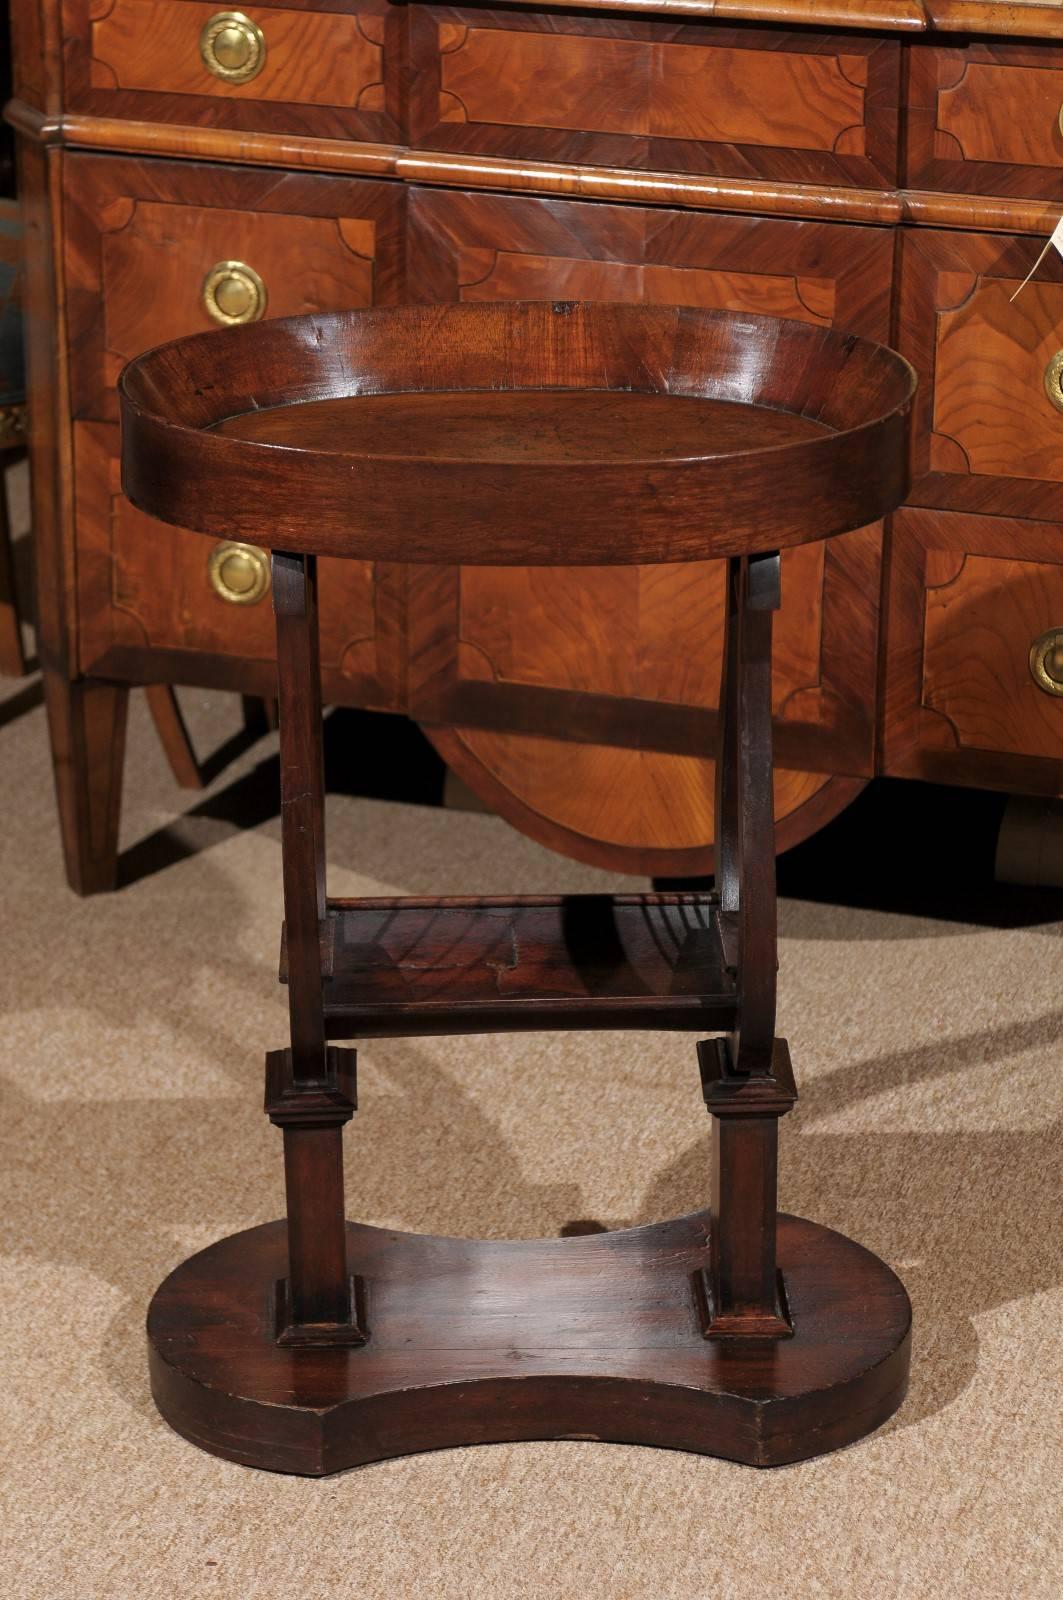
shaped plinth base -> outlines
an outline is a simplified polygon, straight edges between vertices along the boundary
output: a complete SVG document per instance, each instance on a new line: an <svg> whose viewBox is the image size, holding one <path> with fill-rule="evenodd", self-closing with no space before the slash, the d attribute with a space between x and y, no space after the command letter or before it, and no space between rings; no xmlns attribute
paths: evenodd
<svg viewBox="0 0 1063 1600"><path fill-rule="evenodd" d="M283 1347L275 1342L274 1284L286 1273L286 1224L276 1221L224 1239L181 1264L157 1290L147 1318L152 1386L158 1409L175 1430L208 1451L259 1468L316 1476L421 1450L500 1441L575 1438L678 1448L764 1466L796 1461L849 1444L879 1426L900 1405L907 1387L911 1309L903 1284L881 1260L837 1232L798 1218L779 1217L778 1251L793 1335L780 1339L705 1338L702 1275L708 1259L708 1215L700 1214L631 1230L552 1240L484 1241L413 1235L348 1224L348 1260L365 1287L369 1340L362 1348Z"/></svg>

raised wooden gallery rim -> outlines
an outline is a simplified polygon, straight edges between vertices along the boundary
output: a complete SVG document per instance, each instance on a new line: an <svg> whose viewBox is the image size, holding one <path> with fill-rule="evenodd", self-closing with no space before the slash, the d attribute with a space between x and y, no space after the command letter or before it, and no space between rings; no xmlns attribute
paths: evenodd
<svg viewBox="0 0 1063 1600"><path fill-rule="evenodd" d="M870 341L805 323L700 308L566 302L506 302L381 308L263 322L177 340L133 360L119 381L123 429L123 490L135 507L167 523L276 548L403 562L510 564L586 563L684 561L791 546L867 525L896 508L907 494L910 418L916 375L903 357Z"/></svg>

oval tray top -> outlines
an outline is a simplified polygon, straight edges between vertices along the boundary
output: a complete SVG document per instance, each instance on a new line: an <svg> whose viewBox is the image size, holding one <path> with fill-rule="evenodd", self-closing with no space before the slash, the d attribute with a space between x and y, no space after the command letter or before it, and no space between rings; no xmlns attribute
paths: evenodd
<svg viewBox="0 0 1063 1600"><path fill-rule="evenodd" d="M906 495L914 372L897 353L863 339L794 321L693 308L618 304L514 302L382 308L254 323L190 337L156 348L128 364L120 380L123 490L134 506L167 523L284 550L404 562L540 565L686 561L791 546L864 526L894 509Z"/></svg>

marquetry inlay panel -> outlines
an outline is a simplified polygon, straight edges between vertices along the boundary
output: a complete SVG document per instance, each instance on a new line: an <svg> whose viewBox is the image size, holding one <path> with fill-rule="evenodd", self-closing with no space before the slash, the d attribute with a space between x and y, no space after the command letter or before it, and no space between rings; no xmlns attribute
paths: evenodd
<svg viewBox="0 0 1063 1600"><path fill-rule="evenodd" d="M222 8L193 0L112 0L92 10L90 80L96 88L140 90L232 98L383 109L383 59L381 19L330 11L290 10L251 6L252 18L265 38L263 66L250 82L233 82L210 72L199 49L201 29Z"/></svg>
<svg viewBox="0 0 1063 1600"><path fill-rule="evenodd" d="M410 11L410 139L415 147L602 165L886 187L896 179L900 49L894 40L667 21L555 10L514 12L420 5Z"/></svg>
<svg viewBox="0 0 1063 1600"><path fill-rule="evenodd" d="M885 769L892 774L1054 795L1063 793L1063 692L1056 692L1051 675L1063 678L1063 529L1052 524L1016 518L906 509L893 520L883 754ZM1036 660L1046 657L1048 685L1038 679Z"/></svg>

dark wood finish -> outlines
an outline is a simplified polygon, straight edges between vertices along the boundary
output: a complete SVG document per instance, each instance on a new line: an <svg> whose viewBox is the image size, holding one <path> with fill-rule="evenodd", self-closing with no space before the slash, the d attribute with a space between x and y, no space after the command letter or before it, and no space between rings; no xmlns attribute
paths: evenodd
<svg viewBox="0 0 1063 1600"><path fill-rule="evenodd" d="M664 894L656 895L445 899L420 902L407 899L329 900L320 946L324 1027L328 1038L400 1037L563 1028L666 1028L702 1031L733 1026L737 1009L733 972L728 972L719 900L714 894ZM281 977L288 980L287 934L282 951Z"/></svg>
<svg viewBox="0 0 1063 1600"><path fill-rule="evenodd" d="M323 1051L318 1069L311 1077L297 1061L294 1044L301 1027L293 1025L293 1048L267 1054L265 1109L272 1123L283 1130L287 1213L288 1273L275 1281L273 1334L279 1346L360 1345L366 1341L363 1281L349 1273L344 1203L342 1129L356 1108L355 1052L333 1048ZM292 832L289 828L286 861L290 861Z"/></svg>
<svg viewBox="0 0 1063 1600"><path fill-rule="evenodd" d="M767 1057L769 1071L740 1071L736 1063L749 1059L749 1051L726 1039L713 1039L698 1046L706 1104L713 1117L712 1216L709 1263L703 1270L700 1288L704 1298L703 1334L709 1338L791 1338L795 1332L786 1283L779 1271L776 1228L778 1120L794 1105L797 1095L786 1041L774 1039Z"/></svg>
<svg viewBox="0 0 1063 1600"><path fill-rule="evenodd" d="M873 576L872 583L854 584L852 611L840 604L832 617L832 627L824 629L816 643L818 649L810 664L808 648L802 650L798 658L798 670L803 676L791 675L789 703L784 706L784 712L797 720L803 712L812 723L827 722L833 738L859 746L862 732L866 750L867 708L860 703L861 662L869 680L873 672L873 630L863 634L847 631L845 624L867 616L867 606L874 617L875 591ZM538 469L531 440L542 433L542 419L535 428L528 404L520 396L510 396L492 403L497 407L503 405L511 413L509 425L515 428L508 441L500 434L496 457L499 466L488 463L469 472L464 504L453 500L453 487L445 490L454 506L454 530L466 543L454 545L449 553L452 559L459 559L465 552L474 552L477 557L490 551L485 542L489 532L504 533L507 494L511 474L534 474ZM568 526L571 519L573 494L583 496L587 504L598 504L611 497L619 502L621 484L615 467L610 466L607 453L601 454L603 441L608 439L610 425L605 401L592 398L580 405L580 427L585 429L591 420L588 407L597 408L598 447L601 459L592 466L582 462L562 463L554 486L555 499L552 504L540 489L540 526L543 542L536 550L534 525L521 529L519 542L513 544L510 559L523 564L535 554L541 559L557 541L557 530ZM388 552L380 536L381 518L401 505L408 476L402 461L382 456L373 468L373 487L362 481L353 495L358 507L351 503L351 514L362 519L370 547L385 556ZM659 559L710 553L713 549L707 523L700 520L691 532L696 543L682 544L682 529L678 520L679 502L672 499L673 509L666 518L661 512L660 541L644 546L644 554ZM254 472L257 484L260 475L259 459L265 457L278 469L283 453L276 445L276 430L291 425L278 414L267 416L264 410L256 413L253 423L243 422L238 425L245 433L253 427L256 439ZM401 529L392 555L414 559L437 560L446 553L443 530L438 523L424 529L423 546L419 551L414 534L417 526L408 516ZM411 438L410 450L415 450L408 414L400 418L393 408L395 403L380 399L353 402L358 413L358 438L362 439L365 427L376 426L395 429L401 419L404 433ZM698 862L687 857L678 861L666 851L666 838L650 838L636 843L645 853L633 866L638 870L664 870L675 867L695 867ZM859 513L847 511L832 501L814 512L805 533L809 536L819 537L837 516L842 516L847 521L860 521L874 506L869 498L862 503ZM673 375L671 397L666 401L654 403L661 407L661 415L677 414L681 420L688 412L692 420L682 425L691 428L701 427L693 421L694 412L708 417L709 408L705 399L692 406L676 397L682 381L677 370ZM655 614L654 628L659 635L666 632L668 588L680 592L690 579L685 570L670 584L663 574L646 574L647 585L655 583L662 591ZM865 573L869 554L874 567L873 533L851 546L849 552L839 556L835 572ZM433 725L459 713L465 726L478 719L457 712L456 708L437 708L425 704L425 694L410 694L409 703L421 720ZM608 558L612 538L611 525L598 524L595 536L598 542L579 552L581 560ZM433 461L431 467L440 495L444 492L443 486L465 471L459 458L452 463L444 458ZM709 814L708 840L711 840L711 807L706 808L706 790L702 763L697 763L689 775L693 801ZM432 360L438 362L445 353L445 346L438 341L434 331L427 335L428 348L416 358L423 363L425 374L430 374ZM433 663L428 652L418 646L415 670L410 675L419 686L425 684L425 670L430 665L438 683L438 663ZM817 683L819 662L832 662L836 648L841 669L821 692ZM398 374L411 364L412 348L404 331L396 334ZM311 426L317 426L317 412L313 403L300 406L297 422L309 442ZM735 499L731 493L728 512L720 518L720 534L724 540L729 539L737 511ZM802 777L791 791L797 805L809 797L819 785ZM331 437L337 418L334 402L325 395L323 424L326 436ZM822 556L814 556L806 566L813 583L823 584L825 569ZM337 486L341 493L350 493L355 483L344 467L337 470ZM292 529L295 534L302 525L303 498L300 494L294 500ZM492 370L497 354L491 347L485 347L482 353L485 375ZM794 323L788 330L788 337L796 340L812 338L812 330L803 333L800 325ZM808 426L807 418L798 424L784 423L776 417L769 425L772 430ZM660 637L653 648L663 665L667 660L667 647L664 637ZM652 766L647 773L647 800L656 792L656 779ZM611 736L616 743L623 743L626 731L622 722L617 727L615 721ZM680 422L669 422L667 438L661 437L669 450L676 447L670 440ZM867 757L857 754L851 759L857 770L868 770ZM720 419L735 413L716 407L713 426L720 426ZM685 324L693 328L702 313L692 309ZM694 607L689 597L686 602L690 627L694 627ZM793 494L800 493L792 464L789 470ZM870 488L871 476L861 470L856 479ZM546 434L547 446L555 454L557 447L552 434ZM791 536L780 528L776 534L782 542L787 542ZM648 327L652 326L652 315L648 308L642 315ZM283 539L284 535L274 522L272 538ZM247 536L255 541L261 537L260 521L257 530ZM694 470L689 464L679 469L682 475L690 475ZM791 692L806 686L812 691L807 696ZM744 321L737 336L740 342L746 337ZM431 444L433 452L443 446L437 437ZM433 313L431 328L444 313ZM301 454L304 464L310 465L311 455ZM629 487L624 490L625 504L631 499ZM513 382L521 381L520 373L514 368ZM615 842L619 843L615 827L609 829ZM237 423L226 423L226 431L235 430ZM188 515L193 521L198 514L188 507ZM404 327L401 316L394 325L400 330ZM417 382L431 382L430 376L422 376ZM462 314L467 317L474 313L471 306ZM378 413L383 413L383 421L373 422ZM771 431L771 440L781 437L776 431ZM765 537L771 537L771 530L760 530ZM321 492L323 484L315 484L315 492ZM623 797L618 792L617 803L623 805ZM790 749L798 748L796 735ZM418 592L419 580L415 580L414 595ZM660 472L670 471L662 462ZM518 406L524 407L519 416L515 413ZM560 418L559 425L572 428ZM722 497L718 502L722 510L725 501ZM213 347L208 339L204 349ZM427 397L421 404L431 405ZM815 403L808 399L809 410ZM501 321L495 325L501 329L504 325ZM646 843L654 847L645 851ZM705 865L703 851L700 864ZM749 320L750 328L758 325ZM592 600L587 591L587 604ZM262 447L268 441L268 451ZM792 804L783 811L795 808Z"/></svg>
<svg viewBox="0 0 1063 1600"><path fill-rule="evenodd" d="M779 604L779 556L770 551L746 560L728 562L728 600L720 697L722 725L716 764L716 801L719 887L722 927L734 926L734 947L727 964L742 976L736 1020L727 1043L728 1072L733 1075L774 1074L779 1042L775 1041L777 936L773 838L771 700L772 617Z"/></svg>
<svg viewBox="0 0 1063 1600"><path fill-rule="evenodd" d="M904 497L907 487L907 432L915 378L904 362L867 341L802 324L681 308L526 303L379 309L343 316L268 322L161 347L129 366L121 379L124 493L138 509L216 537L369 559L527 566L670 562L747 553L758 544L786 547L867 524ZM489 413L468 429L466 445L428 429L409 438L401 422L364 437L386 394L426 391L426 411L446 415L457 371L463 388L490 390L504 373L506 390L549 390L536 421L514 424L516 396L494 393ZM659 398L659 407L636 403L637 423L623 423L628 391ZM418 519L425 502L440 505L430 524ZM335 401L346 400L345 427L336 424ZM328 406L324 434L315 415L320 403ZM320 513L308 528L305 508L312 502ZM370 374L377 394L358 393ZM232 500L216 493L224 479ZM597 413L601 430L586 431Z"/></svg>
<svg viewBox="0 0 1063 1600"><path fill-rule="evenodd" d="M906 491L914 373L893 351L821 328L709 310L553 302L376 310L267 323L219 338L190 337L139 357L121 376L123 490L139 508L210 534L239 533L254 470L258 515L291 550L272 554L280 710L284 941L291 1047L267 1056L266 1111L284 1133L288 1224L224 1242L214 1256L254 1259L251 1319L222 1310L220 1326L240 1328L240 1355L218 1366L218 1286L198 1256L160 1289L150 1317L154 1389L163 1415L200 1444L228 1454L236 1427L241 1459L277 1470L329 1471L318 1430L326 1413L344 1441L333 1468L363 1460L361 1386L397 1340L404 1353L389 1384L370 1383L387 1422L374 1431L373 1457L424 1447L429 1436L403 1409L411 1371L422 1397L439 1382L418 1329L426 1316L450 1356L468 1343L461 1443L505 1436L517 1389L502 1397L494 1384L498 1333L512 1356L505 1267L528 1247L464 1246L465 1302L470 1270L488 1301L489 1346L439 1292L440 1261L422 1275L417 1252L440 1242L389 1235L407 1311L388 1332L388 1268L352 1259L370 1234L344 1224L341 1129L355 1108L354 1057L326 1042L339 1034L475 1032L494 1027L691 1026L725 1035L698 1047L716 1154L711 1215L689 1257L674 1242L684 1222L663 1226L686 1301L686 1341L702 1348L703 1370L666 1380L693 1408L711 1378L713 1426L681 1434L647 1378L640 1312L594 1259L557 1274L554 1245L522 1282L543 1294L534 1346L551 1371L559 1342L572 1351L570 1318L586 1300L612 1304L613 1326L596 1327L569 1385L582 1404L604 1392L620 1417L612 1436L681 1444L760 1463L799 1458L862 1435L900 1402L907 1374L908 1299L888 1269L822 1229L795 1223L798 1238L845 1289L834 1301L842 1325L825 1353L801 1276L780 1278L776 1205L777 1122L797 1098L787 1048L775 1035L776 933L772 805L771 618L779 603L780 555L759 545L773 534L795 543L890 513ZM529 900L328 902L316 556L563 566L601 558L601 505L610 506L613 563L668 558L688 528L729 560L716 786L720 841L719 894ZM299 1383L312 1373L342 1350L353 1361L334 1396L308 1400ZM287 1275L264 1297L260 1271L280 1238L287 1245ZM280 1407L271 1381L271 1349L296 1355ZM786 1445L762 1428L769 1398L785 1399ZM637 1389L611 1392L618 1338ZM542 507L560 517L565 492L564 539L549 538ZM669 1294L655 1282L652 1321L660 1325ZM652 1262L636 1254L640 1287L653 1283ZM771 1349L768 1370L742 1353ZM614 1235L614 1250L653 1234ZM540 1411L532 1437L555 1426Z"/></svg>
<svg viewBox="0 0 1063 1600"><path fill-rule="evenodd" d="M644 168L797 181L889 187L896 178L900 48L893 40L759 30L550 13L492 11L481 7L417 6L411 10L409 140L414 147L568 162L581 165Z"/></svg>
<svg viewBox="0 0 1063 1600"><path fill-rule="evenodd" d="M290 935L287 975L291 1032L291 1069L295 1079L316 1082L326 1075L319 927L326 917L324 809L324 774L320 732L321 710L315 563L312 558L276 553L273 557L273 604L277 627L280 730L280 764L285 923Z"/></svg>
<svg viewBox="0 0 1063 1600"><path fill-rule="evenodd" d="M287 1268L285 1225L281 1221L232 1236L189 1259L163 1283L152 1302L148 1332L153 1396L170 1425L212 1452L248 1465L318 1476L409 1452L466 1444L563 1437L668 1446L770 1467L848 1444L885 1420L903 1400L911 1341L909 1298L893 1273L868 1251L826 1228L785 1216L779 1218L779 1254L795 1328L792 1339L704 1339L699 1292L706 1260L709 1217L705 1214L634 1230L566 1239L505 1242L425 1237L348 1224L346 1251L368 1288L371 1333L363 1349L289 1349L274 1342L269 1288Z"/></svg>
<svg viewBox="0 0 1063 1600"><path fill-rule="evenodd" d="M780 601L780 562L777 552L765 552L749 559L728 561L726 618L720 691L721 735L716 758L716 874L727 969L736 975L737 1005L728 1036L701 1043L699 1057L706 1103L713 1118L713 1192L710 1261L704 1280L706 1337L791 1337L793 1330L785 1289L778 1278L776 1242L778 1119L794 1105L796 1093L786 1042L776 1038L777 924L773 842L773 764L771 718L772 620Z"/></svg>
<svg viewBox="0 0 1063 1600"><path fill-rule="evenodd" d="M272 559L273 599L277 636L280 745L280 786L285 926L288 931L288 986L291 1047L267 1057L266 1110L272 1122L283 1129L290 1267L281 1311L278 1305L279 1337L286 1343L320 1342L334 1330L342 1343L362 1342L364 1335L358 1322L347 1265L341 1128L354 1112L354 1059L326 1048L319 929L326 916L324 781L316 563L313 557L275 552Z"/></svg>

